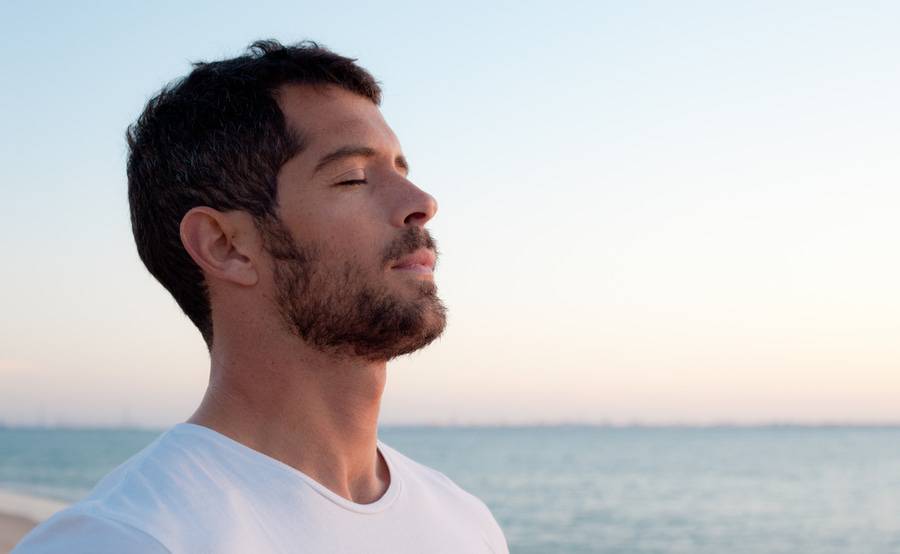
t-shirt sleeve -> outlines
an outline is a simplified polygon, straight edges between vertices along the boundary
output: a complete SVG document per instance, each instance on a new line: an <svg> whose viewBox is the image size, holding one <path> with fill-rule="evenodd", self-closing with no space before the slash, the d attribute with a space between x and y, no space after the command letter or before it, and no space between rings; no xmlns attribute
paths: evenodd
<svg viewBox="0 0 900 554"><path fill-rule="evenodd" d="M101 516L78 511L64 510L35 528L14 548L11 554L103 554L170 554L170 551L150 535L130 525Z"/></svg>
<svg viewBox="0 0 900 554"><path fill-rule="evenodd" d="M475 497L482 510L482 523L487 542L495 554L509 554L508 544L501 528L488 507L482 500Z"/></svg>
<svg viewBox="0 0 900 554"><path fill-rule="evenodd" d="M487 505L483 500L463 489L443 473L430 468L426 468L441 479L454 491L461 495L465 498L468 506L472 507L473 511L478 516L478 522L482 535L484 541L489 547L494 554L509 554L508 544L503 531Z"/></svg>

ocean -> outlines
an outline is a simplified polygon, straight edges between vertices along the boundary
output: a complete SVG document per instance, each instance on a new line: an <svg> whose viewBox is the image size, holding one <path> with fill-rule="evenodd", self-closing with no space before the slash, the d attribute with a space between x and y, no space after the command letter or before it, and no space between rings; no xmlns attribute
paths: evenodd
<svg viewBox="0 0 900 554"><path fill-rule="evenodd" d="M378 438L414 459L439 470L487 503L504 531L513 554L594 553L640 554L715 553L887 554L900 552L900 427L626 427L550 426L546 427L381 427ZM155 438L160 431L0 428L0 490L73 502L85 495L99 478Z"/></svg>

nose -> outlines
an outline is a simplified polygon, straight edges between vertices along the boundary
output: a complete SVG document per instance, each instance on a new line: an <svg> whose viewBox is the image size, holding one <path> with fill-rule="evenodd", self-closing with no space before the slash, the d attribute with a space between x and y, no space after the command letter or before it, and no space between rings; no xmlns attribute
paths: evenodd
<svg viewBox="0 0 900 554"><path fill-rule="evenodd" d="M406 227L412 225L423 227L429 220L433 218L437 211L437 203L434 197L419 188L409 181L404 179L403 190L403 195L394 216L392 223L398 227Z"/></svg>

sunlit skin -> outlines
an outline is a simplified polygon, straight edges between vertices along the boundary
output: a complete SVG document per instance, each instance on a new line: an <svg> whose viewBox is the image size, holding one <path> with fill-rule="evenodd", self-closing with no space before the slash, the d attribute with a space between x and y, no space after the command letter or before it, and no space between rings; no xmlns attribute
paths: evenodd
<svg viewBox="0 0 900 554"><path fill-rule="evenodd" d="M278 313L273 261L264 247L263 237L248 214L196 207L185 216L181 225L182 240L190 254L203 270L210 290L214 331L209 386L200 406L188 422L206 426L303 472L341 496L359 503L370 503L381 497L389 485L388 469L376 450L378 412L386 380L386 359L368 359L340 349L322 351L300 340ZM278 214L286 230L300 243L320 246L322 272L338 274L354 262L369 283L408 303L420 302L422 291L432 286L432 270L417 263L396 269L382 260L386 247L414 226L422 230L438 209L434 199L407 179L408 170L398 140L372 101L334 87L286 86L279 91L279 102L290 128L302 130L305 148L282 167L278 177ZM321 166L324 156L342 149L359 151ZM426 319L437 316L423 309Z"/></svg>

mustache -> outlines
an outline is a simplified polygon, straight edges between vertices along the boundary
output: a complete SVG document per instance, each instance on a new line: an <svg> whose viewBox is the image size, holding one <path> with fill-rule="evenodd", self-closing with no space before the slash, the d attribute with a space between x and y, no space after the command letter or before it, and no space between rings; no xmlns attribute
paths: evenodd
<svg viewBox="0 0 900 554"><path fill-rule="evenodd" d="M403 256L411 254L422 248L433 250L437 259L439 255L436 241L427 229L423 229L416 227L409 227L399 238L391 243L385 250L383 262L387 264Z"/></svg>

